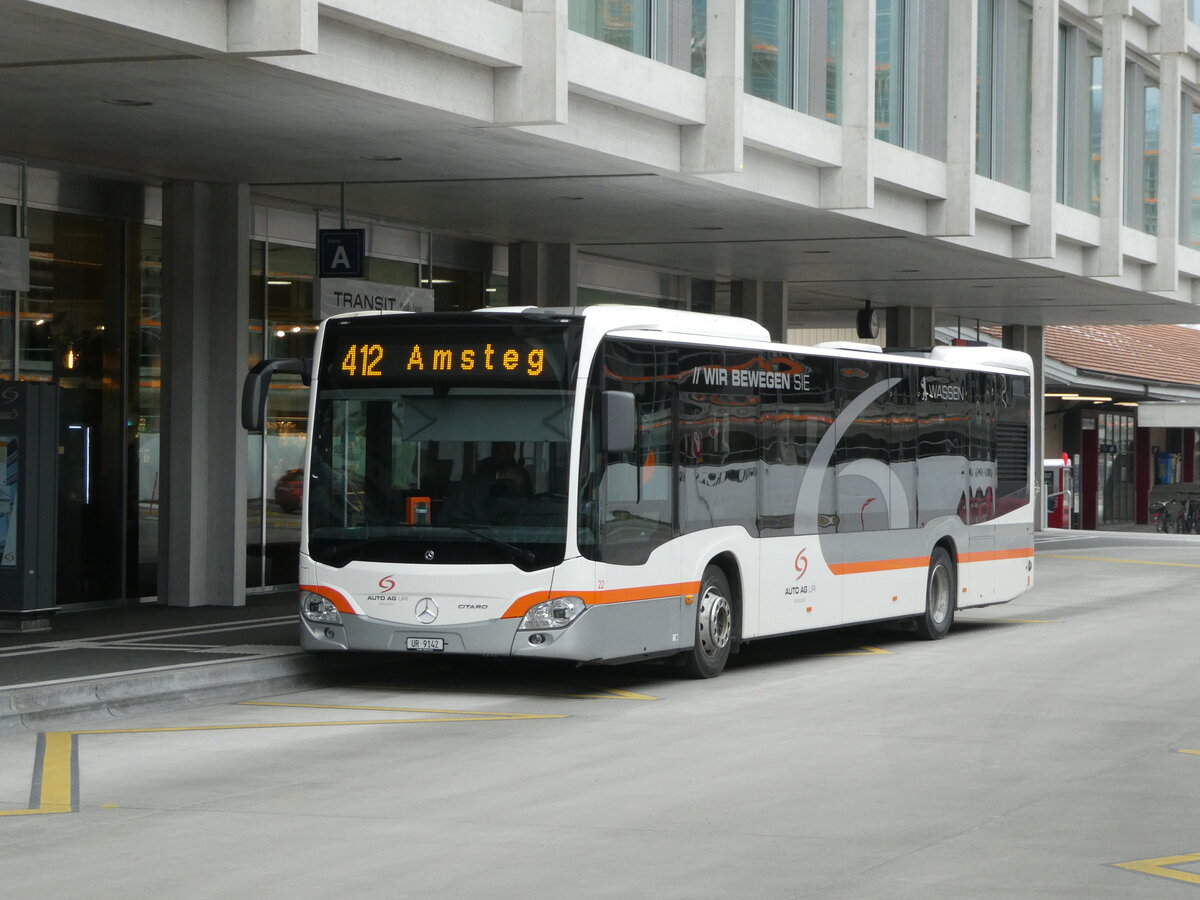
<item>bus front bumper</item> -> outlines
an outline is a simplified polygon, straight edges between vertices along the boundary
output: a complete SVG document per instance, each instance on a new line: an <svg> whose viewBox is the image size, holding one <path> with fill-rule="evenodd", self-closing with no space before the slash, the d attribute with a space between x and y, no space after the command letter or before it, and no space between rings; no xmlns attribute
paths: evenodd
<svg viewBox="0 0 1200 900"><path fill-rule="evenodd" d="M611 661L676 652L689 648L692 633L681 626L680 597L634 603L590 607L565 629L517 630L521 620L515 617L442 627L401 624L359 615L343 615L341 624L315 623L301 617L301 646L308 651L368 651L434 655L441 653L456 655L505 656L594 662Z"/></svg>

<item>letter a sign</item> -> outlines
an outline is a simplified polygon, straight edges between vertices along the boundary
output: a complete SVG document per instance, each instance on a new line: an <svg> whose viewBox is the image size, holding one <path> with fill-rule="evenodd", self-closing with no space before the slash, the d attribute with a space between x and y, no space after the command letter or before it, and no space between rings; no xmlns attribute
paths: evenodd
<svg viewBox="0 0 1200 900"><path fill-rule="evenodd" d="M364 278L366 274L365 269L365 229L322 229L318 231L319 276L323 278Z"/></svg>

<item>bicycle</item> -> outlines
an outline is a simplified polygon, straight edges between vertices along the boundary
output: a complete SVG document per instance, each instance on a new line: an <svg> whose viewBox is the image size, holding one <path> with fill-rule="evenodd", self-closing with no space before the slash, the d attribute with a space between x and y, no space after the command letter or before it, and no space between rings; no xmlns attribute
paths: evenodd
<svg viewBox="0 0 1200 900"><path fill-rule="evenodd" d="M1174 522L1174 517L1171 512L1170 505L1173 501L1156 501L1150 506L1156 533L1171 533Z"/></svg>
<svg viewBox="0 0 1200 900"><path fill-rule="evenodd" d="M1178 534L1200 534L1200 498L1193 495L1186 495L1181 499L1176 501L1182 508L1176 519L1176 528Z"/></svg>

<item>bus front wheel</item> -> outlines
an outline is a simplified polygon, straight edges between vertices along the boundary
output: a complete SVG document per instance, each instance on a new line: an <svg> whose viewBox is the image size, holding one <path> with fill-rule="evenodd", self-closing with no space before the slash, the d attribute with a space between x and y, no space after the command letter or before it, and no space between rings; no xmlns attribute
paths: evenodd
<svg viewBox="0 0 1200 900"><path fill-rule="evenodd" d="M719 675L727 663L732 644L734 625L734 608L728 581L724 573L719 567L711 565L705 569L697 598L697 610L694 647L685 655L684 666L687 673L694 678L710 678Z"/></svg>
<svg viewBox="0 0 1200 900"><path fill-rule="evenodd" d="M919 637L928 640L937 640L943 638L950 630L954 617L957 581L953 559L944 547L938 546L932 551L927 578L927 592L925 613L916 619L916 631Z"/></svg>

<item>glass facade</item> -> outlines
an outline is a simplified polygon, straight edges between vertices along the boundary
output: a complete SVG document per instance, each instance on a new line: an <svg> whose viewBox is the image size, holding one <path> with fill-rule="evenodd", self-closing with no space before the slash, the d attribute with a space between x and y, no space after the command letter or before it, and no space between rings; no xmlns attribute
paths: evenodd
<svg viewBox="0 0 1200 900"><path fill-rule="evenodd" d="M1186 246L1200 249L1200 102L1190 96L1184 95L1181 130L1184 144L1181 151L1180 204L1181 227L1180 232L1180 242Z"/></svg>
<svg viewBox="0 0 1200 900"><path fill-rule="evenodd" d="M875 98L875 135L878 139L942 160L946 158L947 72L947 24L949 0L876 0Z"/></svg>
<svg viewBox="0 0 1200 900"><path fill-rule="evenodd" d="M706 0L568 0L568 22L571 30L645 57L652 58L702 76L705 72Z"/></svg>
<svg viewBox="0 0 1200 900"><path fill-rule="evenodd" d="M745 8L745 90L755 96L836 122L839 118L838 79L841 45L841 0L747 0Z"/></svg>
<svg viewBox="0 0 1200 900"><path fill-rule="evenodd" d="M57 601L60 605L106 602L156 594L158 533L161 259L161 228L120 218L30 208L25 215L30 258L29 291L0 293L4 338L0 343L2 378L54 383L59 389L59 467L56 503L58 520ZM16 230L16 209L0 206L0 232L11 234Z"/></svg>
<svg viewBox="0 0 1200 900"><path fill-rule="evenodd" d="M1125 136L1125 190L1123 220L1125 224L1151 234L1157 234L1158 172L1160 107L1160 90L1157 82L1138 66L1130 63L1126 73Z"/></svg>
<svg viewBox="0 0 1200 900"><path fill-rule="evenodd" d="M1058 160L1057 202L1095 214L1100 212L1101 128L1103 94L1101 48L1077 27L1062 25L1059 31Z"/></svg>
<svg viewBox="0 0 1200 900"><path fill-rule="evenodd" d="M1029 188L1030 154L1032 23L1032 5L1030 0L979 0L978 17L977 152L977 173L1022 189Z"/></svg>

